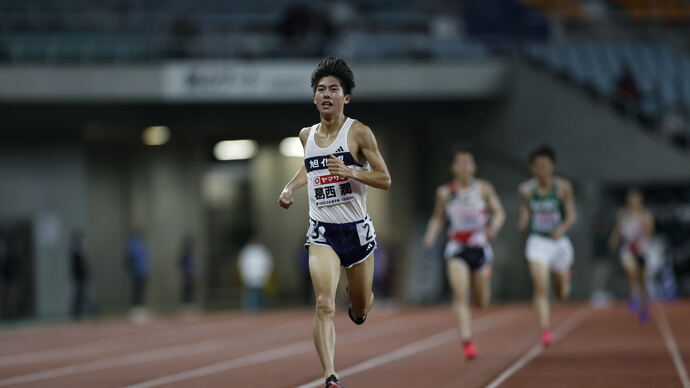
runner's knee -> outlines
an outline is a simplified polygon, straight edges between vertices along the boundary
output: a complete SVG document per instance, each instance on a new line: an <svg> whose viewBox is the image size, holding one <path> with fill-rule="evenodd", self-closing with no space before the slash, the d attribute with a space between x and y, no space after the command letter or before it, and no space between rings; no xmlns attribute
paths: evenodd
<svg viewBox="0 0 690 388"><path fill-rule="evenodd" d="M548 290L548 288L546 282L536 281L534 283L533 289L535 298L536 297L546 297Z"/></svg>
<svg viewBox="0 0 690 388"><path fill-rule="evenodd" d="M316 312L319 317L324 318L332 317L335 313L335 303L333 299L325 296L317 296L316 301Z"/></svg>

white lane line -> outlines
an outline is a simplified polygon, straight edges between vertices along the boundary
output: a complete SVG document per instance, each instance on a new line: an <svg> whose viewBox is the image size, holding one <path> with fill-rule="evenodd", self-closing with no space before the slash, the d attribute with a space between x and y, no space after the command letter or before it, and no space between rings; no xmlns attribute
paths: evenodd
<svg viewBox="0 0 690 388"><path fill-rule="evenodd" d="M661 333L667 348L670 353L679 377L684 388L690 388L690 381L688 378L688 374L680 354L674 337L667 318L665 310L663 306L658 306L656 309L657 314L654 314L656 323Z"/></svg>
<svg viewBox="0 0 690 388"><path fill-rule="evenodd" d="M161 377L125 387L126 388L145 388L163 385L185 380L206 376L217 373L225 372L242 367L255 365L299 354L313 351L313 340L310 339L287 345L280 348L268 350L245 356L221 362L204 367L189 370L171 375ZM415 329L419 326L417 321L392 321L388 320L381 323L373 329L366 331L358 330L344 334L339 342L340 345L359 342L385 335L395 334L410 329Z"/></svg>
<svg viewBox="0 0 690 388"><path fill-rule="evenodd" d="M294 336L300 335L304 322L296 322L280 327L270 327L257 332L248 333L249 335L239 339L235 338L227 339L212 338L199 342L189 342L141 352L60 367L8 378L0 379L0 387L12 384L21 384L81 373L126 366L164 360L179 357L184 357L250 344L267 342L287 337L286 332L292 330Z"/></svg>
<svg viewBox="0 0 690 388"><path fill-rule="evenodd" d="M313 347L312 341L302 341L302 342L290 344L282 347L265 351L242 357L179 373L158 378L144 382L128 386L125 388L145 388L169 384L180 381L201 377L234 369L262 363L303 353L310 351Z"/></svg>
<svg viewBox="0 0 690 388"><path fill-rule="evenodd" d="M64 361L69 358L90 356L123 350L132 347L132 342L140 344L144 341L148 342L155 341L176 340L194 333L203 333L207 339L209 334L218 335L230 329L216 323L208 323L194 327L172 328L152 333L137 333L114 338L108 338L82 343L77 346L59 349L37 350L4 356L0 356L0 367L6 367L25 364L58 360ZM250 321L240 326L234 326L239 330L245 330L250 329ZM133 338L144 336L143 341L138 342L132 341ZM295 322L289 326L301 326L305 322ZM131 349L130 353L134 351L144 351L141 349ZM200 341L205 339L200 337L194 341ZM245 336L250 333L243 332Z"/></svg>
<svg viewBox="0 0 690 388"><path fill-rule="evenodd" d="M179 357L184 357L199 354L250 344L263 343L279 339L290 338L290 336L301 335L305 322L299 321L277 327L273 326L257 332L245 333L245 336L239 339L235 338L223 339L213 338L198 342L189 342L131 354L92 361L84 363L80 363L12 377L0 380L0 386L38 381L70 375L100 370L158 361ZM386 327L382 324L378 331L383 332ZM291 329L296 331L291 335L287 334ZM357 340L358 336L350 336Z"/></svg>
<svg viewBox="0 0 690 388"><path fill-rule="evenodd" d="M457 327L453 327L386 353L350 367L338 373L339 377L346 377L374 368L378 366L396 361L400 359L419 354L421 352L458 340L459 335ZM509 324L512 320L506 320L502 314L498 316L494 315L481 317L474 324L476 334ZM301 385L296 388L311 388L323 385L324 378L320 378Z"/></svg>
<svg viewBox="0 0 690 388"><path fill-rule="evenodd" d="M193 326L185 326L181 327L163 324L140 327L143 329L117 335L109 335L101 332L100 328L86 327L80 333L72 333L67 337L58 332L51 335L55 337L59 337L62 341L66 340L70 343L60 343L44 348L36 348L15 353L7 354L0 356L0 366L8 366L54 360L63 360L74 352L76 356L88 355L93 354L83 349L91 347L103 350L103 353L120 349L123 345L128 346L135 337L144 337L146 341L171 338L175 339L184 336L183 332L203 332L208 330L223 331L233 328L226 322L211 322ZM234 325L239 330L244 330L253 324L249 321ZM29 339L23 339L18 344L25 349ZM36 337L31 340L39 343L43 342L44 338ZM7 349L7 343L3 343L3 350ZM103 335L105 338L94 339Z"/></svg>
<svg viewBox="0 0 690 388"><path fill-rule="evenodd" d="M540 343L531 348L521 357L495 379L487 385L487 388L495 388L499 386L528 363L543 352L544 348ZM592 311L584 307L572 314L554 330L554 343L563 338L571 331L577 327Z"/></svg>

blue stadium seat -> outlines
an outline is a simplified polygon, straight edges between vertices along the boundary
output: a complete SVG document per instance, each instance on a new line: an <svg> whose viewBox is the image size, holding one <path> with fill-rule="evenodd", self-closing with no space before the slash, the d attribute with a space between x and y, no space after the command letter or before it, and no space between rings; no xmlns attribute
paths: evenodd
<svg viewBox="0 0 690 388"><path fill-rule="evenodd" d="M432 55L436 58L443 60L456 59L479 59L488 57L488 52L485 46L479 43L473 42L468 42L458 37L452 38L444 38L432 37L427 40L427 46L431 51Z"/></svg>

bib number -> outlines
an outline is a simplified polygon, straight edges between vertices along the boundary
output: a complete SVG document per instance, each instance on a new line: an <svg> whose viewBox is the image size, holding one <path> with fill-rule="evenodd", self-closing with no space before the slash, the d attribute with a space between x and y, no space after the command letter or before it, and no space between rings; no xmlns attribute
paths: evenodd
<svg viewBox="0 0 690 388"><path fill-rule="evenodd" d="M372 220L368 218L363 222L356 224L360 245L363 246L374 241L376 236L376 235Z"/></svg>
<svg viewBox="0 0 690 388"><path fill-rule="evenodd" d="M322 243L326 241L324 235L323 237L324 231L324 226L317 226L316 222L310 221L306 236L308 241L313 243L318 242Z"/></svg>

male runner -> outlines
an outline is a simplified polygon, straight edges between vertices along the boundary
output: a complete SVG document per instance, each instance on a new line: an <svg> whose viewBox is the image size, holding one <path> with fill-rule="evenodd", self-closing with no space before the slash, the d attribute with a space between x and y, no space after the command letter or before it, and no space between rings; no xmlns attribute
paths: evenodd
<svg viewBox="0 0 690 388"><path fill-rule="evenodd" d="M572 186L569 181L554 174L555 153L549 146L542 146L532 151L529 157L530 170L534 177L518 186L522 202L518 227L522 232L529 232L526 247L526 256L528 260L534 288L533 301L538 314L540 327L542 331L540 342L547 347L553 340L553 335L550 329L549 298L549 278L552 273L556 281L556 294L562 301L570 295L570 268L573 262L574 250L566 233L576 221L576 214Z"/></svg>
<svg viewBox="0 0 690 388"><path fill-rule="evenodd" d="M366 198L368 186L387 190L392 183L386 164L379 151L375 136L368 126L344 115L344 106L351 101L351 92L355 85L353 73L342 59L328 58L321 61L312 74L313 102L320 114L320 122L302 129L299 136L305 150L304 164L285 187L277 200L279 205L287 209L293 202L293 192L308 184L309 212L310 221L305 244L309 251L309 267L316 299L316 311L313 335L315 346L323 367L326 380L326 388L343 388L334 369L335 333L333 322L335 310L335 297L341 266L345 267L348 284L348 293L351 305L347 312L351 320L358 325L363 324L374 300L372 289L374 263L373 252L376 247L375 232L371 218L367 215Z"/></svg>
<svg viewBox="0 0 690 388"><path fill-rule="evenodd" d="M424 243L427 248L433 247L435 240L448 218L449 222L448 235L449 239L445 249L445 254L448 278L453 292L453 310L458 321L460 333L463 344L463 352L466 359L474 359L477 353L476 347L471 339L469 296L470 280L473 284L475 299L479 307L487 307L490 299L490 279L493 254L489 241L497 235L505 220L505 213L501 203L493 187L489 182L475 178L476 166L472 152L467 148L457 148L453 150L453 157L450 169L454 180L437 188L435 207L428 224L424 239Z"/></svg>
<svg viewBox="0 0 690 388"><path fill-rule="evenodd" d="M644 205L644 199L642 193L637 189L630 189L626 196L626 207L620 210L617 217L617 221L609 241L610 247L613 251L617 250L623 267L628 277L630 298L629 307L631 313L638 314L640 323L645 323L648 319L648 296L645 281L646 276L645 265L645 258L654 230L654 218L652 214Z"/></svg>

